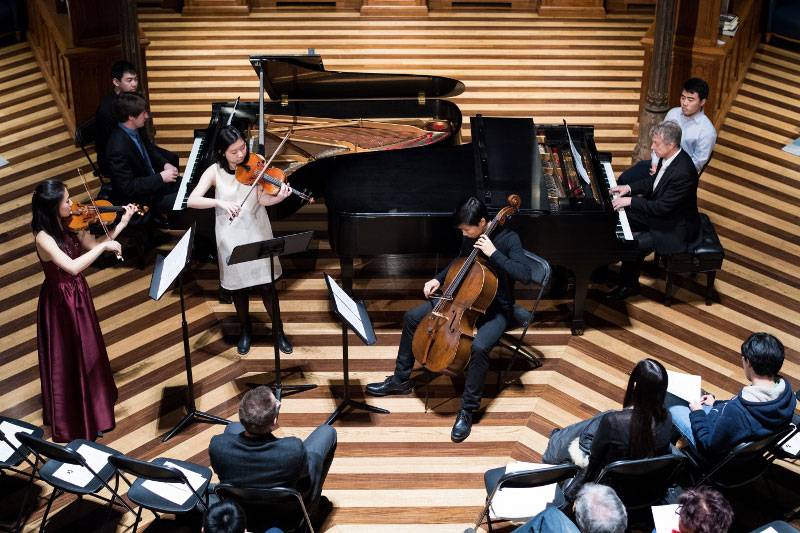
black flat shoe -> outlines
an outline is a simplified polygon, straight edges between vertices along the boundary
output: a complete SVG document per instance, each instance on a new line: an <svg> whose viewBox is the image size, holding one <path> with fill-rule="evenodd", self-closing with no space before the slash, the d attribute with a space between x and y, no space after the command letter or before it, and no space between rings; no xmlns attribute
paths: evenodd
<svg viewBox="0 0 800 533"><path fill-rule="evenodd" d="M605 299L610 302L618 301L622 301L629 297L634 296L640 294L640 290L639 287L617 286L617 287L605 294Z"/></svg>
<svg viewBox="0 0 800 533"><path fill-rule="evenodd" d="M465 440L471 434L472 418L472 413L462 408L458 413L453 427L451 433L451 440L454 442L459 443Z"/></svg>
<svg viewBox="0 0 800 533"><path fill-rule="evenodd" d="M244 355L248 353L250 349L251 345L251 335L249 331L243 331L238 341L237 346L237 350L240 355Z"/></svg>
<svg viewBox="0 0 800 533"><path fill-rule="evenodd" d="M293 347L288 339L283 333L278 336L278 346L281 353L287 354L291 354L293 351Z"/></svg>
<svg viewBox="0 0 800 533"><path fill-rule="evenodd" d="M368 395L380 397L390 395L402 395L412 393L412 386L409 380L399 383L394 380L394 376L388 376L383 382L377 383L371 383L366 386L366 391Z"/></svg>

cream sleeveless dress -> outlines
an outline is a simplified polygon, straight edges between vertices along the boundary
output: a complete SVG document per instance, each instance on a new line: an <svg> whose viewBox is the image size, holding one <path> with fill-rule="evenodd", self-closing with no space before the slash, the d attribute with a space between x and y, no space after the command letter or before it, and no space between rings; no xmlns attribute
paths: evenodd
<svg viewBox="0 0 800 533"><path fill-rule="evenodd" d="M215 208L215 230L218 252L218 258L221 286L228 290L235 290L271 282L270 262L268 258L234 265L227 265L227 261L236 246L272 239L273 235L269 218L265 207L260 205L257 200L259 191L255 189L247 199L238 216L230 223L227 211L218 207ZM205 173L215 173L215 198L240 204L250 188L238 182L233 175L226 172L216 163L207 169ZM275 280L279 278L282 273L279 259L275 257Z"/></svg>

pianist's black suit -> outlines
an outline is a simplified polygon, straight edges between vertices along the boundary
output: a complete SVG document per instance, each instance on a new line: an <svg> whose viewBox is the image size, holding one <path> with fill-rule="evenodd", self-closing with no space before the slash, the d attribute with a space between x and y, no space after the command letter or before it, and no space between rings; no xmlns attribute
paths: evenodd
<svg viewBox="0 0 800 533"><path fill-rule="evenodd" d="M665 171L655 190L653 186L658 173L630 184L631 190L631 203L627 210L628 218L643 256L654 250L662 255L683 252L699 237L699 216L697 206L697 197L698 175L692 159L685 151L681 150ZM622 278L624 286L637 286L641 260L635 263L623 263Z"/></svg>
<svg viewBox="0 0 800 533"><path fill-rule="evenodd" d="M157 212L165 213L171 210L179 186L178 182L165 183L160 174L167 162L178 167L178 155L152 144L146 134L141 132L140 139L150 159L152 171L135 144L118 125L113 129L106 146L106 163L112 186L112 199L116 205L124 205L131 202L149 206Z"/></svg>

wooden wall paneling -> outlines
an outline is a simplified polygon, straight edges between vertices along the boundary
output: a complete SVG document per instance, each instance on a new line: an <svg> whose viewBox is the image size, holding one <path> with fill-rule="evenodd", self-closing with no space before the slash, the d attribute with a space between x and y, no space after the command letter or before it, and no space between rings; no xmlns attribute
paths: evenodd
<svg viewBox="0 0 800 533"><path fill-rule="evenodd" d="M182 12L185 15L246 15L250 12L250 0L185 0Z"/></svg>
<svg viewBox="0 0 800 533"><path fill-rule="evenodd" d="M563 16L580 17L604 17L606 13L603 0L540 0L538 10L539 14L544 16L565 17Z"/></svg>
<svg viewBox="0 0 800 533"><path fill-rule="evenodd" d="M428 6L426 0L365 0L360 7L360 12L362 16L397 17L423 17L428 15Z"/></svg>
<svg viewBox="0 0 800 533"><path fill-rule="evenodd" d="M506 8L515 11L536 11L538 6L538 0L429 0L428 4L431 9L449 10L462 8L473 9L493 9Z"/></svg>
<svg viewBox="0 0 800 533"><path fill-rule="evenodd" d="M739 18L739 29L734 37L719 36L718 20L719 0L681 0L679 8L677 32L673 49L671 70L669 75L670 101L673 105L678 105L682 84L688 77L701 77L709 83L710 91L705 111L716 127L720 127L747 70L760 41L759 23L761 10L761 0L741 0L733 7ZM652 60L653 32L652 26L642 40L645 56L642 87L646 87L649 79L649 65ZM644 103L644 92L640 96L640 110Z"/></svg>

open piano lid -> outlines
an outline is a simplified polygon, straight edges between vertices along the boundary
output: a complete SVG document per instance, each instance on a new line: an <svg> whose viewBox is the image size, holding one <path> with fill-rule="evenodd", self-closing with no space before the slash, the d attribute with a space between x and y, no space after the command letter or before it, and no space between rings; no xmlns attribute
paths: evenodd
<svg viewBox="0 0 800 533"><path fill-rule="evenodd" d="M291 100L394 99L416 99L422 96L426 98L455 97L465 90L464 84L458 80L436 76L326 71L320 55L255 55L250 57L250 62L257 74L263 67L265 90L272 100Z"/></svg>

